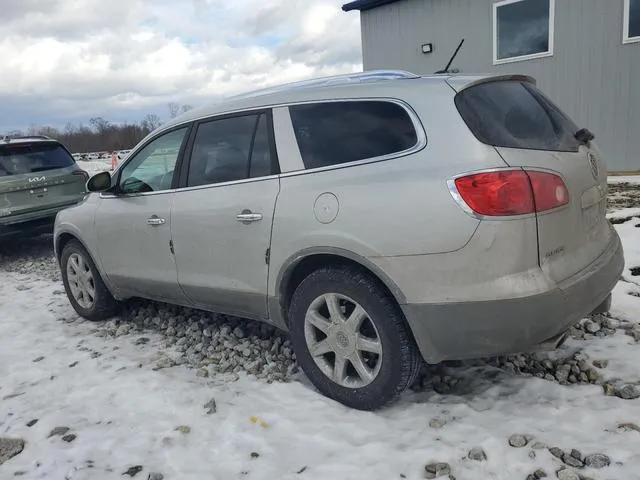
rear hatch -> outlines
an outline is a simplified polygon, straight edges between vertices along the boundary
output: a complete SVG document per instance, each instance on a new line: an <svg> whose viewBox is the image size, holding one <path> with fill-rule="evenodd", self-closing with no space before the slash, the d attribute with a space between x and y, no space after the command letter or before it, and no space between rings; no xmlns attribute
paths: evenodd
<svg viewBox="0 0 640 480"><path fill-rule="evenodd" d="M565 280L586 267L602 253L611 239L611 230L606 217L607 172L600 152L592 141L592 134L585 129L581 129L551 101L536 88L532 80L521 77L516 79L490 79L473 84L458 93L455 100L458 110L470 129L481 142L494 146L508 166L521 168L529 172L544 171L558 176L557 194L560 199L568 193L563 205L547 209L541 208L536 214L538 231L539 263L544 272L557 282ZM567 188L562 192L562 181Z"/></svg>
<svg viewBox="0 0 640 480"><path fill-rule="evenodd" d="M0 221L5 224L23 220L25 216L41 211L57 208L77 202L81 199L85 191L85 185L88 175L78 167L71 155L60 143L53 141L10 141L0 143Z"/></svg>

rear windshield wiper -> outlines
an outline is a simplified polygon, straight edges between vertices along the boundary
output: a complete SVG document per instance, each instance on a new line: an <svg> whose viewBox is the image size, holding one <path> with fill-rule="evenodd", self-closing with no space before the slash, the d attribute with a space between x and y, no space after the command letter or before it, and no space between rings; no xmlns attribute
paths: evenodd
<svg viewBox="0 0 640 480"><path fill-rule="evenodd" d="M594 140L595 136L590 130L586 128L583 128L579 130L574 134L575 139L579 141L580 143L585 144L589 143L590 141Z"/></svg>

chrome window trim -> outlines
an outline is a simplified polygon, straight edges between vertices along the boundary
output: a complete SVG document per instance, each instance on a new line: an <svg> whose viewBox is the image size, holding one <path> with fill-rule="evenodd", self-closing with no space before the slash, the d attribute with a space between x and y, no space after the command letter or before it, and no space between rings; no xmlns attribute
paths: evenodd
<svg viewBox="0 0 640 480"><path fill-rule="evenodd" d="M281 174L282 177L287 177L352 167L372 163L376 163L410 155L416 153L425 148L428 142L426 133L417 113L406 101L390 97L362 97L358 98L351 97L347 98L340 98L325 100L313 100L288 104L287 107L298 105L322 103L326 103L372 101L393 103L399 106L406 112L410 119L416 132L417 141L415 145L408 149L381 156L373 157L360 160L321 167L306 169L302 163L302 169Z"/></svg>
<svg viewBox="0 0 640 480"><path fill-rule="evenodd" d="M147 192L135 194L120 195L106 194L101 193L101 198L116 198L157 194L218 186L223 186L278 177L287 177L352 167L372 163L382 162L410 155L422 150L427 146L428 142L426 133L418 115L415 111L406 101L391 97L341 97L337 98L299 101L295 101L265 106L253 106L231 111L222 112L212 115L206 115L195 119L191 119L183 123L174 125L165 131L160 131L152 138L145 142L145 146L165 133L189 124L196 124L203 121L214 120L218 117L252 112L259 109L275 111L278 107L286 107L290 122L290 115L288 110L289 106L323 103L369 101L388 102L393 103L403 108L408 115L416 131L417 141L413 147L391 154L350 162L304 170L303 162L300 169L264 177L259 177L201 186L179 188L154 192ZM284 133L288 135L293 134L296 148L298 147L294 131ZM139 148L135 148L128 158L132 158ZM277 137L276 139L276 149L278 149ZM281 162L279 169L283 170ZM275 117L274 119L274 131L275 129Z"/></svg>

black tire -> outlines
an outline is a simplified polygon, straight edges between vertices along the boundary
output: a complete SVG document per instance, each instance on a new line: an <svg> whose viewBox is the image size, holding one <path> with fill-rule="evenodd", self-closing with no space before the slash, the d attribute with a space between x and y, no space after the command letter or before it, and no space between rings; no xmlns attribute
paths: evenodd
<svg viewBox="0 0 640 480"><path fill-rule="evenodd" d="M303 280L294 292L289 310L289 324L292 344L299 364L315 387L323 394L349 407L361 410L373 410L378 409L392 402L415 381L423 362L412 335L401 312L377 279L363 271L350 267L327 267L315 271ZM305 338L305 318L307 311L316 298L329 293L347 296L364 308L370 321L375 327L382 347L381 366L373 382L359 388L349 388L336 383L321 370L313 359Z"/></svg>
<svg viewBox="0 0 640 480"><path fill-rule="evenodd" d="M69 300L76 312L85 319L92 321L102 321L114 316L117 312L118 304L105 285L97 268L91 257L82 245L77 240L72 240L67 243L63 249L60 262L61 273L66 293ZM95 297L93 303L89 308L85 308L78 303L71 291L67 274L67 267L70 257L74 254L81 255L91 272L93 279L93 284L95 291Z"/></svg>

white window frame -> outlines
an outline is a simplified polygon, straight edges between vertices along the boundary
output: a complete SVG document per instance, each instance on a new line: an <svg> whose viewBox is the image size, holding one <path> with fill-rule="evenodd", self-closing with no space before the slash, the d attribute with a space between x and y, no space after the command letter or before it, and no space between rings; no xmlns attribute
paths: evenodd
<svg viewBox="0 0 640 480"><path fill-rule="evenodd" d="M623 28L623 36L622 43L625 44L640 42L640 36L629 37L630 13L630 0L624 0Z"/></svg>
<svg viewBox="0 0 640 480"><path fill-rule="evenodd" d="M555 0L549 0L549 47L548 51L533 54L525 55L503 59L498 59L498 32L497 17L498 9L502 6L521 2L525 0L502 0L494 3L493 6L493 24L492 29L493 33L493 65L497 65L523 61L533 59L553 56L554 52L554 36L555 14Z"/></svg>

